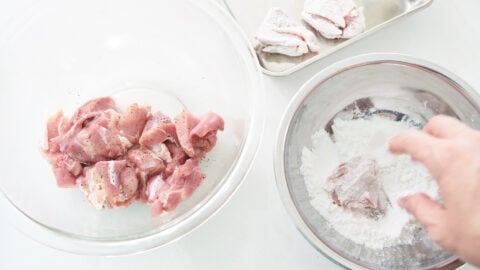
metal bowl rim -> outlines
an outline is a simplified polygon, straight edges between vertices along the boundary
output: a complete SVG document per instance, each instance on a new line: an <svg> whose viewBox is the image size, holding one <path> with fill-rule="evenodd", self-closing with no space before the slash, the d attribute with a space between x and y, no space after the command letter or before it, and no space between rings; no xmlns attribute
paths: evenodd
<svg viewBox="0 0 480 270"><path fill-rule="evenodd" d="M399 64L411 66L432 72L453 86L462 90L462 94L467 96L473 100L476 104L480 104L480 97L474 89L455 74L433 63L409 55L390 53L370 53L348 58L342 61L335 63L320 71L302 85L300 89L294 96L289 103L282 117L277 133L277 137L274 152L274 169L277 188L283 204L292 220L307 241L320 252L332 261L338 265L354 269L368 269L340 255L322 241L312 232L307 224L300 214L292 198L287 182L285 168L285 154L286 143L293 119L304 100L322 83L338 74L350 69L361 66L376 64ZM431 267L435 269L449 269L453 265L458 266L463 264L456 255Z"/></svg>

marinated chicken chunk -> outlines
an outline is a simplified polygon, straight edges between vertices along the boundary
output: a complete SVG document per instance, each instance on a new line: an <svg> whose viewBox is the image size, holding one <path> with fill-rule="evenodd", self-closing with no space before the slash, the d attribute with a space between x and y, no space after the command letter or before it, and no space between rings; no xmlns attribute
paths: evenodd
<svg viewBox="0 0 480 270"><path fill-rule="evenodd" d="M144 127L150 114L150 107L142 106L137 105L139 104L132 104L125 113L120 116L118 123L119 134L128 139L129 142L133 144L137 144L142 134Z"/></svg>
<svg viewBox="0 0 480 270"><path fill-rule="evenodd" d="M171 160L166 164L166 167L163 173L163 178L166 178L165 179L170 176L173 172L175 168L185 163L189 157L182 148L179 144L172 142L166 142L165 145L167 148L171 156Z"/></svg>
<svg viewBox="0 0 480 270"><path fill-rule="evenodd" d="M335 39L342 38L346 39L354 37L364 31L365 27L365 18L362 9L356 6L355 2L352 0L305 0L304 9L302 13L302 18L305 21L316 30L324 37L328 39Z"/></svg>
<svg viewBox="0 0 480 270"><path fill-rule="evenodd" d="M184 111L175 117L175 123L178 140L182 148L189 157L196 158L203 158L206 153L211 150L216 143L216 131L224 129L224 123L221 117L214 113L210 112L198 118L191 114L185 111Z"/></svg>
<svg viewBox="0 0 480 270"><path fill-rule="evenodd" d="M171 141L176 141L176 127L168 116L165 115L160 112L154 112L148 119L144 127L142 134L140 138L140 144L146 147L153 148L160 143L163 143L168 140Z"/></svg>
<svg viewBox="0 0 480 270"><path fill-rule="evenodd" d="M80 162L70 157L66 154L58 154L50 156L50 163L52 164L52 168L57 181L57 185L60 187L75 187L77 184L76 180L81 174L83 170L83 167Z"/></svg>
<svg viewBox="0 0 480 270"><path fill-rule="evenodd" d="M268 13L260 28L256 37L259 43L259 47L263 52L284 54L290 56L300 56L309 52L318 52L321 46L315 34L313 33L303 26L294 22L281 8L272 8Z"/></svg>
<svg viewBox="0 0 480 270"><path fill-rule="evenodd" d="M148 202L152 204L152 215L155 216L160 214L164 211L169 211L175 209L181 200L190 197L194 190L198 187L205 177L205 176L201 171L198 165L199 159L189 159L182 165L176 167L173 173L167 179L157 176L150 180L147 191L148 197Z"/></svg>
<svg viewBox="0 0 480 270"><path fill-rule="evenodd" d="M158 111L152 113L150 107L133 104L124 112L120 111L112 97L103 97L89 101L78 108L70 120L60 111L47 120L45 145L41 148L51 165L58 187L80 187L90 203L98 209L124 207L136 200L151 204L153 215L172 210L183 200L189 197L205 177L198 166L200 161L216 144L218 131L224 128L223 118L211 112L198 118L188 112L184 111L175 118L175 123L167 116Z"/></svg>
<svg viewBox="0 0 480 270"><path fill-rule="evenodd" d="M146 202L146 190L148 179L153 175L162 173L165 169L165 162L158 156L153 152L146 148L140 147L141 148L130 149L127 154L127 160L131 166L135 168L136 175L139 180L139 184L138 189L139 193L138 199L143 202Z"/></svg>
<svg viewBox="0 0 480 270"><path fill-rule="evenodd" d="M134 168L127 166L127 162L124 160L112 160L110 161L103 161L97 162L94 166L86 168L83 176L79 178L79 184L87 198L94 207L98 209L125 207L129 205L136 197L138 182Z"/></svg>
<svg viewBox="0 0 480 270"><path fill-rule="evenodd" d="M47 122L45 144L43 147L43 151L52 152L58 152L59 145L54 143L53 139L65 134L71 127L72 124L67 117L66 118L61 110L48 119Z"/></svg>
<svg viewBox="0 0 480 270"><path fill-rule="evenodd" d="M99 98L90 100L77 109L71 119L72 122L76 122L78 121L86 115L95 112L103 112L109 110L118 111L117 105L116 104L114 100L110 97L101 97Z"/></svg>
<svg viewBox="0 0 480 270"><path fill-rule="evenodd" d="M60 136L54 141L60 144L60 151L68 153L70 157L74 158L83 164L89 165L101 161L115 159L120 157L127 153L127 149L133 145L128 139L120 134L118 127L118 123L121 116L118 112L112 110L108 110L103 112L93 112L84 116L74 123L72 127L64 136Z"/></svg>
<svg viewBox="0 0 480 270"><path fill-rule="evenodd" d="M377 179L378 167L375 161L364 157L359 156L339 165L335 172L328 178L327 190L331 195L333 203L339 206L365 216L373 218L379 218L385 214L390 203L385 193L381 184Z"/></svg>

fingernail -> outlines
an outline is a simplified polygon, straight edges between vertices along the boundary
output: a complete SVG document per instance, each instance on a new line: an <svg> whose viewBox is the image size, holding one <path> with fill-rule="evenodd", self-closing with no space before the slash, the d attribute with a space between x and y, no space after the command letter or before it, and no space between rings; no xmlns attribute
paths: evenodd
<svg viewBox="0 0 480 270"><path fill-rule="evenodd" d="M399 198L397 202L398 204L401 208L405 208L406 207L407 199L408 201L408 196L404 196L404 197Z"/></svg>

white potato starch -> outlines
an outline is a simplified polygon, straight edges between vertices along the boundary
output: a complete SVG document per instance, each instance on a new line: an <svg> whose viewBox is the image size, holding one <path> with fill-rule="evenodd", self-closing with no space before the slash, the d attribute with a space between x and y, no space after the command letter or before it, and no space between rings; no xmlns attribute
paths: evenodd
<svg viewBox="0 0 480 270"><path fill-rule="evenodd" d="M397 202L399 198L405 195L422 192L435 199L439 198L438 187L434 180L422 164L412 161L410 157L406 155L397 156L390 153L388 149L388 142L390 138L405 130L413 127L406 122L398 122L379 116L375 116L369 119L362 119L346 120L336 119L332 127L334 136L330 137L323 129L312 135L312 149L304 148L302 155L302 164L301 168L312 205L326 220L334 229L345 237L359 244L372 249L380 249L401 244L410 244L414 241L413 234L420 226L411 215L399 207ZM341 163L358 156L373 159L378 163L378 178L390 202L385 215L376 219L358 214L334 204L331 196L326 189L327 179Z"/></svg>

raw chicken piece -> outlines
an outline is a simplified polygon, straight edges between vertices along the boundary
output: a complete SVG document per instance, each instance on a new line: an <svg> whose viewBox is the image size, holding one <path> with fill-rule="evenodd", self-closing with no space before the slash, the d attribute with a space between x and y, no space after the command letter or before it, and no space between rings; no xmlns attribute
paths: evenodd
<svg viewBox="0 0 480 270"><path fill-rule="evenodd" d="M153 153L164 161L167 162L171 162L172 160L172 156L167 146L166 145L169 141L164 142L166 143L159 143L149 148Z"/></svg>
<svg viewBox="0 0 480 270"><path fill-rule="evenodd" d="M142 135L140 138L140 145L147 147L151 150L158 156L167 162L171 162L171 156L167 148L164 143L167 141L177 142L176 128L169 117L165 115L158 111L154 113L149 117L143 130Z"/></svg>
<svg viewBox="0 0 480 270"><path fill-rule="evenodd" d="M284 54L290 56L299 56L309 52L309 50L316 53L321 48L320 44L316 36L310 31L303 26L296 23L280 8L272 8L268 13L258 32L256 39L260 42L259 46L263 52Z"/></svg>
<svg viewBox="0 0 480 270"><path fill-rule="evenodd" d="M95 208L100 209L122 207L128 206L136 197L138 182L134 168L127 166L127 162L124 160L112 160L110 161L102 161L98 162L93 166L86 169L85 176L79 178L79 184L90 202Z"/></svg>
<svg viewBox="0 0 480 270"><path fill-rule="evenodd" d="M71 157L76 159L84 164L91 164L100 161L115 159L125 154L128 148L132 145L128 139L120 135L117 128L120 117L120 114L112 110L108 110L103 112L95 112L87 114L78 120L64 136L60 136L54 139L60 146L60 151L67 153Z"/></svg>
<svg viewBox="0 0 480 270"><path fill-rule="evenodd" d="M181 146L185 152L189 157L203 158L206 152L210 151L216 143L216 131L224 129L224 123L222 118L216 114L211 112L203 116L199 119L188 112L184 111L175 117L175 125L178 139Z"/></svg>
<svg viewBox="0 0 480 270"><path fill-rule="evenodd" d="M189 157L182 148L182 147L173 142L166 142L165 144L167 148L167 149L171 155L171 161L167 163L166 167L163 174L163 178L168 178L173 172L175 168L185 163L185 162Z"/></svg>
<svg viewBox="0 0 480 270"><path fill-rule="evenodd" d="M175 124L166 116L159 112L151 114L148 106L131 105L126 112L120 112L112 98L104 97L87 102L77 110L70 121L61 111L51 117L47 122L46 141L42 150L51 164L58 186L65 187L80 186L90 202L98 209L124 207L136 199L153 204L151 212L155 215L174 209L180 201L190 196L204 178L198 166L199 159L212 149L217 140L216 133L224 128L223 119L212 112L198 118L184 111L179 115ZM182 145L177 135L177 127L181 130L178 133L182 138ZM184 150L188 149L193 158L190 158Z"/></svg>
<svg viewBox="0 0 480 270"><path fill-rule="evenodd" d="M67 117L66 118L61 110L54 115L48 119L47 123L45 143L43 150L46 154L48 152L52 153L59 152L58 144L52 144L52 139L53 139L66 133L70 128L72 124Z"/></svg>
<svg viewBox="0 0 480 270"><path fill-rule="evenodd" d="M345 38L351 38L363 32L365 28L365 18L362 9L357 7L353 0L306 0L302 14L302 18L323 36L328 39Z"/></svg>
<svg viewBox="0 0 480 270"><path fill-rule="evenodd" d="M135 168L136 175L139 180L138 191L139 191L139 195L138 199L144 202L148 201L147 200L146 190L148 178L153 175L162 173L164 171L165 167L164 161L160 158L154 153L148 149L143 147L138 148L129 150L127 154L127 160L130 165Z"/></svg>
<svg viewBox="0 0 480 270"><path fill-rule="evenodd" d="M125 154L127 149L132 145L126 137L122 136L118 130L119 122L122 116L116 109L115 103L110 97L105 97L89 101L81 106L75 113L70 122L60 113L53 117L51 119L47 125L47 134L49 154L64 153L83 164L92 164L98 161L113 159L117 158ZM63 123L66 121L68 123L62 126L62 131L54 132L50 127L54 126L56 122ZM123 127L127 129L125 120Z"/></svg>
<svg viewBox="0 0 480 270"><path fill-rule="evenodd" d="M140 145L148 148L158 156L166 162L171 162L172 159L171 154L165 144L167 141L172 142L178 143L176 132L176 128L169 117L158 111L149 116L147 121L142 133L140 140Z"/></svg>
<svg viewBox="0 0 480 270"><path fill-rule="evenodd" d="M76 184L77 177L81 175L83 168L81 164L77 161L71 158L65 154L55 154L57 155L50 156L49 160L56 178L57 184L60 187L75 187L77 183Z"/></svg>
<svg viewBox="0 0 480 270"><path fill-rule="evenodd" d="M340 164L336 171L327 179L327 190L331 195L334 203L341 207L345 208L368 217L375 218L385 215L389 202L381 184L377 180L378 168L375 161L360 156L352 159L345 163Z"/></svg>
<svg viewBox="0 0 480 270"><path fill-rule="evenodd" d="M133 144L137 143L141 135L150 113L150 107L144 106L140 106L136 104L132 104L127 110L124 114L122 114L117 125L121 135L125 137Z"/></svg>
<svg viewBox="0 0 480 270"><path fill-rule="evenodd" d="M200 121L199 122L192 130L190 134L190 136L194 136L200 138L208 136L210 134L214 133L219 130L223 130L224 128L224 122L222 118L218 115L212 112L208 112L208 113L200 117Z"/></svg>
<svg viewBox="0 0 480 270"><path fill-rule="evenodd" d="M170 211L175 209L180 202L182 200L190 197L193 192L200 184L205 177L198 166L198 159L189 159L182 165L176 167L172 175L165 180L160 176L153 177L149 182L147 190L148 198L148 202L152 204L151 212L153 216L157 216L164 211Z"/></svg>
<svg viewBox="0 0 480 270"><path fill-rule="evenodd" d="M86 115L91 113L94 112L102 112L110 109L115 111L118 112L118 109L114 100L110 97L101 97L89 101L87 102L77 109L71 119L72 122L76 122L78 121Z"/></svg>
<svg viewBox="0 0 480 270"><path fill-rule="evenodd" d="M147 147L152 147L159 143L163 143L167 140L174 141L176 140L176 133L175 126L172 122L169 117L165 115L158 111L154 113L149 117L143 130L142 135L140 138L140 144Z"/></svg>
<svg viewBox="0 0 480 270"><path fill-rule="evenodd" d="M163 171L165 167L164 161L157 156L153 152L146 148L140 147L142 148L133 149L129 150L127 154L128 161L133 164L136 168L144 174L148 175L157 174Z"/></svg>
<svg viewBox="0 0 480 270"><path fill-rule="evenodd" d="M195 155L195 150L190 139L190 134L193 128L199 123L199 119L193 115L185 111L176 116L175 121L176 130L178 139L181 146L187 155L191 157Z"/></svg>

